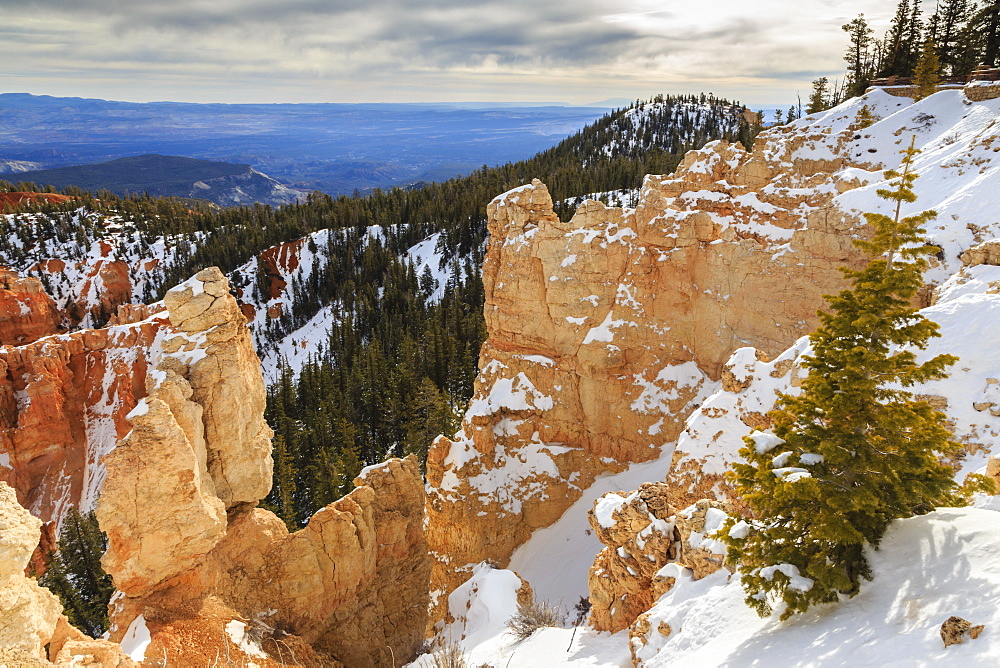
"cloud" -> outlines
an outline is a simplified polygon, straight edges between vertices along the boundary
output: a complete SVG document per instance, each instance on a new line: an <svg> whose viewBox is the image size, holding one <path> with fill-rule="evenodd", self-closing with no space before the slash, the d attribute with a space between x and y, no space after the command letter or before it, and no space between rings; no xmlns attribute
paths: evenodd
<svg viewBox="0 0 1000 668"><path fill-rule="evenodd" d="M176 0L154 3L141 0L0 0L0 86L35 81L38 92L54 93L75 75L79 86L96 87L91 96L112 96L103 90L132 91L131 99L185 99L184 80L199 94L215 85L219 101L282 91L280 101L345 99L389 101L394 94L431 101L494 93L489 99L570 98L578 102L624 94L631 96L727 87L786 89L795 84L804 89L803 73L839 72L845 37L838 27L860 11L889 11L871 0L759 0L755 3L720 0L681 4L679 0L483 0L371 0L363 4L351 0Z"/></svg>

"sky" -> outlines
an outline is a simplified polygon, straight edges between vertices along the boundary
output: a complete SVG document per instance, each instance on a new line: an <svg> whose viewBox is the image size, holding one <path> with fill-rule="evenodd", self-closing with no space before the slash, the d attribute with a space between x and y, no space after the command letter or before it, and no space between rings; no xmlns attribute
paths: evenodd
<svg viewBox="0 0 1000 668"><path fill-rule="evenodd" d="M647 98L658 93L710 92L751 105L790 105L798 92L805 101L815 77L842 77L847 39L839 27L863 11L879 35L887 26L896 2L863 0L483 0L157 0L0 0L0 91L134 101L245 102L511 102L587 104L610 99Z"/></svg>

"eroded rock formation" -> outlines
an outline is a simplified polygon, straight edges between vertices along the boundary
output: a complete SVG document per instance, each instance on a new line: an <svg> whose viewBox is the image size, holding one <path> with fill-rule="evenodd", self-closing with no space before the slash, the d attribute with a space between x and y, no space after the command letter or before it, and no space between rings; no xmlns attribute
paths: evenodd
<svg viewBox="0 0 1000 668"><path fill-rule="evenodd" d="M864 172L843 170L857 128L850 127L837 134L779 129L759 141L752 153L721 141L689 153L673 176L647 176L636 209L610 208L596 201L584 202L570 222L559 221L546 188L538 180L495 199L488 207L490 239L483 269L489 337L482 350L475 394L456 439L438 439L428 457L430 543L438 558L433 579L436 590L445 594L467 575L471 565L489 557L501 566L534 529L551 523L602 473L619 471L630 463L653 459L682 432L685 418L715 387L731 351L748 342L772 356L814 327L823 296L843 284L839 266L860 264L861 256L850 240L860 232L860 217L831 205L835 196L865 183ZM683 486L687 494L680 507L705 496L721 478L704 475L693 465ZM824 141L833 150L820 152L804 148Z"/></svg>
<svg viewBox="0 0 1000 668"><path fill-rule="evenodd" d="M306 527L292 534L275 515L254 505L269 492L271 478L270 429L263 420L265 392L259 364L242 314L224 276L212 267L167 293L160 317L167 322L151 347L145 396L126 417L132 429L103 460L107 471L97 511L101 527L108 534L109 548L102 562L121 594L112 607L112 639L121 640L141 626L151 637L145 656L163 657L170 664L191 665L224 650L264 665L281 662L281 652L288 649L302 665L382 666L413 657L423 643L430 562L423 533L424 489L415 459L397 460L367 470L356 480L357 490L317 513Z"/></svg>
<svg viewBox="0 0 1000 668"><path fill-rule="evenodd" d="M88 638L70 626L62 614L62 606L54 594L25 575L25 569L38 542L42 522L18 504L15 490L0 480L0 664L15 666L58 665L72 666L98 665L110 668L127 668L134 665L115 643Z"/></svg>
<svg viewBox="0 0 1000 668"><path fill-rule="evenodd" d="M60 315L53 301L44 291L41 282L36 279L21 277L15 272L0 266L0 346L13 345L23 345L57 332L60 324Z"/></svg>
<svg viewBox="0 0 1000 668"><path fill-rule="evenodd" d="M690 570L695 581L723 567L725 547L710 537L727 516L721 503L706 499L680 511L670 504L670 499L676 495L674 487L665 483L647 483L625 497L611 492L599 498L589 516L590 525L605 547L597 556L588 576L591 607L590 623L596 630L616 632L628 627L657 600L673 586L675 579L663 568L671 563Z"/></svg>
<svg viewBox="0 0 1000 668"><path fill-rule="evenodd" d="M21 502L48 523L46 537L68 507L96 508L110 546L102 562L119 589L112 606L112 639L132 648L134 659L149 658L175 665L207 665L221 656L268 665L314 665L385 666L412 658L423 645L430 564L423 528L425 497L419 466L412 457L368 469L356 480L357 490L316 514L306 527L292 534L274 514L254 506L270 491L272 432L264 420L265 387L247 324L223 274L211 267L166 294L162 307L120 308L109 328L44 337L30 344L0 348L0 458L0 478L11 481ZM56 601L37 636L50 645L49 658L87 656L103 665L117 665L95 657L109 648L96 648L69 627L57 630L60 609ZM38 520L32 519L30 547L39 543ZM23 637L34 622L21 620L17 624ZM147 635L151 641L143 648L134 641Z"/></svg>
<svg viewBox="0 0 1000 668"><path fill-rule="evenodd" d="M149 350L165 320L154 318L127 325L98 330L84 330L43 338L27 345L0 347L0 480L7 480L18 492L20 502L45 522L58 520L67 509L75 505L91 511L105 474L100 460L131 427L125 418L144 394Z"/></svg>

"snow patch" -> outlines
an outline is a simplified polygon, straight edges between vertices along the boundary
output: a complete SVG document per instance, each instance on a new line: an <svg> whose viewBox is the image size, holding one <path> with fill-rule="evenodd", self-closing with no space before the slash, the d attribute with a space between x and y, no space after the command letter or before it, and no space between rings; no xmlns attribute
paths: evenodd
<svg viewBox="0 0 1000 668"><path fill-rule="evenodd" d="M146 649L152 640L143 615L139 615L130 624L121 642L121 646L124 653L128 655L133 661L142 662L144 659Z"/></svg>

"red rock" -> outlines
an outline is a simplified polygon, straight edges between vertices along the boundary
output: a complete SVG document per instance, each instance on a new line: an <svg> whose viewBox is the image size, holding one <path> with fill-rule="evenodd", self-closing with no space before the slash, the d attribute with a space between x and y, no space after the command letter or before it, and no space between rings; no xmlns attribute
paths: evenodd
<svg viewBox="0 0 1000 668"><path fill-rule="evenodd" d="M0 345L22 345L57 332L60 327L60 315L52 299L45 293L39 280L32 278L21 278L17 273L6 268L0 267Z"/></svg>

